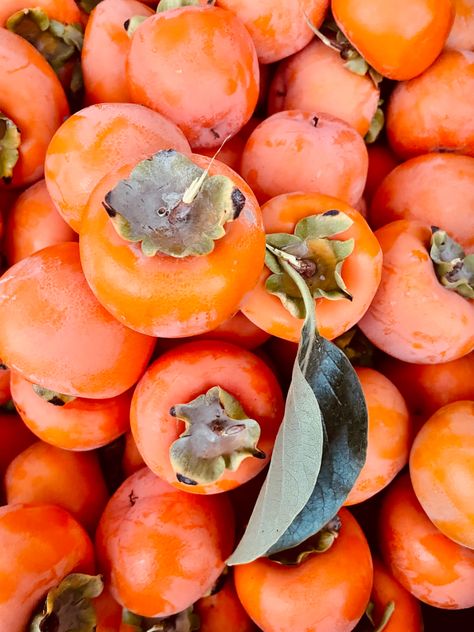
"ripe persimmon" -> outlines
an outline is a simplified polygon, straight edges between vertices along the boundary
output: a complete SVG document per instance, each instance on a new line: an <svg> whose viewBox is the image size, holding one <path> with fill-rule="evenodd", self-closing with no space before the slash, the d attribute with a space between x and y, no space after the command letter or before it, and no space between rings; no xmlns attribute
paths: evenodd
<svg viewBox="0 0 474 632"><path fill-rule="evenodd" d="M274 114L262 122L252 133L247 141L242 157L241 173L261 203L277 195L299 191L307 193L317 192L335 197L349 204L356 204L362 195L366 180L368 165L367 149L360 135L349 125L343 121L327 114L294 110Z"/></svg>
<svg viewBox="0 0 474 632"><path fill-rule="evenodd" d="M446 47L461 50L474 50L474 0L453 0L455 11L455 16L454 23L446 43Z"/></svg>
<svg viewBox="0 0 474 632"><path fill-rule="evenodd" d="M125 477L128 477L144 467L145 463L137 447L131 431L129 431L125 436L125 446L121 464Z"/></svg>
<svg viewBox="0 0 474 632"><path fill-rule="evenodd" d="M11 398L10 387L10 371L8 367L4 364L0 362L0 406L3 406L9 402Z"/></svg>
<svg viewBox="0 0 474 632"><path fill-rule="evenodd" d="M139 452L150 469L173 486L193 493L208 494L227 491L256 476L269 461L278 429L283 416L283 397L276 377L260 358L248 351L229 343L209 340L189 343L174 348L161 356L151 365L138 384L133 397L131 409L131 427Z"/></svg>
<svg viewBox="0 0 474 632"><path fill-rule="evenodd" d="M376 143L368 146L368 170L367 179L364 191L364 196L369 206L376 191L384 179L400 163L397 158L386 144Z"/></svg>
<svg viewBox="0 0 474 632"><path fill-rule="evenodd" d="M240 171L241 159L246 140L240 132L227 141L223 147L219 150L218 157L219 161L222 162L230 167L239 174ZM207 156L212 158L217 151L213 148L196 148L195 153L202 155Z"/></svg>
<svg viewBox="0 0 474 632"><path fill-rule="evenodd" d="M204 632L242 632L256 632L257 628L244 609L240 602L235 589L233 578L230 575L225 578L223 586L219 587L208 596L204 597L197 601L194 607L194 612L198 615L200 622L200 629Z"/></svg>
<svg viewBox="0 0 474 632"><path fill-rule="evenodd" d="M122 608L111 595L108 586L105 586L103 591L100 596L94 599L93 603L96 614L97 622L96 632L123 632L121 627L123 610Z"/></svg>
<svg viewBox="0 0 474 632"><path fill-rule="evenodd" d="M189 607L211 588L224 569L225 561L231 553L234 539L233 509L225 495L211 497L185 493L172 487L157 477L148 468L143 468L125 481L110 500L100 520L96 538L97 552L100 565L110 583L111 595L123 606L137 615L148 617L165 617L179 612Z"/></svg>
<svg viewBox="0 0 474 632"><path fill-rule="evenodd" d="M36 441L36 437L27 427L18 415L4 411L0 411L0 478L2 481L6 470L13 459Z"/></svg>

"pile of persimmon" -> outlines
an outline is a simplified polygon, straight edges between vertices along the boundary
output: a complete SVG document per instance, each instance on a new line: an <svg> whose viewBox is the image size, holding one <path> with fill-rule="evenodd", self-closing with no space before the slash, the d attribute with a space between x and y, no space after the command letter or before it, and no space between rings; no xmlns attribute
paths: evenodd
<svg viewBox="0 0 474 632"><path fill-rule="evenodd" d="M474 0L1 0L0 17L0 632L430 632L472 629L474 605Z"/></svg>

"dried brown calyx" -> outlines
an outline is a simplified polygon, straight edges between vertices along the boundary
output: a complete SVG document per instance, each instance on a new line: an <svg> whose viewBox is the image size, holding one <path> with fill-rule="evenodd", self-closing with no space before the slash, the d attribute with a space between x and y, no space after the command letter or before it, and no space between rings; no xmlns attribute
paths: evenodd
<svg viewBox="0 0 474 632"><path fill-rule="evenodd" d="M302 563L311 555L328 551L332 546L337 538L342 525L340 518L337 515L330 521L317 533L298 546L278 553L270 556L270 559L283 565L297 565Z"/></svg>
<svg viewBox="0 0 474 632"><path fill-rule="evenodd" d="M236 471L243 460L249 457L254 457L262 459L267 456L257 446L260 436L260 427L257 421L249 419L238 400L218 385L186 404L177 404L169 411L172 416L185 422L185 430L177 440L170 446L170 461L179 481L189 485L208 484L215 482L222 476L225 470Z"/></svg>
<svg viewBox="0 0 474 632"><path fill-rule="evenodd" d="M33 384L32 387L35 393L45 401L55 406L63 406L72 401L76 399L76 397L56 392L35 384Z"/></svg>
<svg viewBox="0 0 474 632"><path fill-rule="evenodd" d="M200 168L184 155L172 149L162 151L136 165L128 179L121 181L106 196L103 204L119 235L130 242L140 242L143 254L150 257L159 253L179 258L209 254L214 248L215 242L226 234L226 223L237 219L245 204L245 197L230 178L222 175L209 176L208 171Z"/></svg>
<svg viewBox="0 0 474 632"><path fill-rule="evenodd" d="M165 618L148 618L139 616L127 610L124 611L122 620L132 629L138 632L194 632L200 630L200 624L199 617L193 612L193 608L191 607L184 611L175 615Z"/></svg>
<svg viewBox="0 0 474 632"><path fill-rule="evenodd" d="M13 170L19 158L19 148L21 141L21 137L20 132L14 122L0 111L0 177L6 183L10 182L13 176Z"/></svg>
<svg viewBox="0 0 474 632"><path fill-rule="evenodd" d="M466 255L462 247L444 231L436 227L432 227L432 234L430 256L434 263L437 276L441 284L448 289L456 292L465 298L470 299L474 299L474 254Z"/></svg>

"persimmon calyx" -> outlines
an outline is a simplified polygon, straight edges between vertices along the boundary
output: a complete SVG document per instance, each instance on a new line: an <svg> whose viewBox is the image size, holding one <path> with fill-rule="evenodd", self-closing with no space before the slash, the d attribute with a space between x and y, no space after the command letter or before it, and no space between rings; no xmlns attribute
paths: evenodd
<svg viewBox="0 0 474 632"><path fill-rule="evenodd" d="M207 0L205 3L201 0L160 0L159 4L158 2L157 12L162 12L175 9L180 8L191 6L212 6L215 4L215 0Z"/></svg>
<svg viewBox="0 0 474 632"><path fill-rule="evenodd" d="M136 632L193 632L200 629L200 621L198 615L193 612L193 606L180 613L166 618L148 618L139 616L127 610L123 611L122 621Z"/></svg>
<svg viewBox="0 0 474 632"><path fill-rule="evenodd" d="M36 384L33 384L32 387L36 395L37 395L45 401L55 406L61 407L72 401L76 399L76 397L67 395L50 390Z"/></svg>
<svg viewBox="0 0 474 632"><path fill-rule="evenodd" d="M346 332L333 340L333 343L341 349L352 364L359 366L373 367L374 363L375 347L366 337L356 325Z"/></svg>
<svg viewBox="0 0 474 632"><path fill-rule="evenodd" d="M305 314L304 302L299 289L294 281L283 268L280 261L284 260L303 277L313 297L333 300L344 299L353 300L342 278L343 262L350 256L354 248L354 239L338 240L330 238L349 229L354 222L344 213L337 210L330 210L322 214L305 217L297 223L294 234L280 233L268 234L266 238L266 254L265 263L272 273L266 280L266 291L277 296L288 311L297 318L303 318Z"/></svg>
<svg viewBox="0 0 474 632"><path fill-rule="evenodd" d="M337 538L342 525L340 518L337 515L330 521L317 533L298 546L275 554L269 557L271 560L283 565L298 565L305 561L310 556L317 553L323 553L329 550L332 546Z"/></svg>
<svg viewBox="0 0 474 632"><path fill-rule="evenodd" d="M434 263L437 276L442 285L448 289L456 292L465 298L470 299L474 299L474 254L466 255L462 247L444 231L436 227L432 227L432 233L430 254L431 258Z"/></svg>
<svg viewBox="0 0 474 632"><path fill-rule="evenodd" d="M172 407L169 414L185 422L185 430L171 446L169 451L171 464L179 481L189 485L208 484L215 482L222 476L225 470L236 471L243 460L249 457L254 457L262 459L267 456L257 446L260 436L260 427L257 421L249 418L236 398L220 387L216 385L187 404L178 404Z"/></svg>
<svg viewBox="0 0 474 632"><path fill-rule="evenodd" d="M88 14L103 0L76 0L76 2L82 10Z"/></svg>
<svg viewBox="0 0 474 632"><path fill-rule="evenodd" d="M382 106L384 102L381 98L378 103L377 109L372 119L368 130L364 138L366 144L371 144L375 142L378 138L384 127L385 123L385 115Z"/></svg>
<svg viewBox="0 0 474 632"><path fill-rule="evenodd" d="M89 632L93 632L96 628L96 613L92 601L102 593L104 586L101 576L93 576L82 574L70 574L57 587L50 590L47 596L41 613L35 616L30 626L30 632Z"/></svg>
<svg viewBox="0 0 474 632"><path fill-rule="evenodd" d="M130 38L132 38L135 32L142 23L148 19L148 16L136 15L131 18L127 19L124 24L124 28Z"/></svg>
<svg viewBox="0 0 474 632"><path fill-rule="evenodd" d="M103 204L119 235L128 241L141 243L142 253L147 256L154 256L158 253L178 258L206 255L213 251L216 241L226 234L225 224L237 219L245 204L245 197L230 178L222 175L209 176L208 171L200 168L184 155L171 149L161 151L138 164L127 179L119 182L106 196Z"/></svg>
<svg viewBox="0 0 474 632"><path fill-rule="evenodd" d="M24 38L38 50L57 73L74 55L81 52L83 43L83 33L82 26L78 24L67 25L49 18L45 11L40 8L31 8L18 11L7 19L6 28Z"/></svg>
<svg viewBox="0 0 474 632"><path fill-rule="evenodd" d="M381 618L380 622L377 626L373 617L373 612L375 608L375 604L371 601L370 601L366 609L365 614L371 625L371 632L383 632L388 625L392 616L395 611L395 604L392 600L388 603Z"/></svg>
<svg viewBox="0 0 474 632"><path fill-rule="evenodd" d="M5 115L0 112L0 176L7 184L13 176L13 170L19 158L19 148L21 141L21 134L14 122Z"/></svg>

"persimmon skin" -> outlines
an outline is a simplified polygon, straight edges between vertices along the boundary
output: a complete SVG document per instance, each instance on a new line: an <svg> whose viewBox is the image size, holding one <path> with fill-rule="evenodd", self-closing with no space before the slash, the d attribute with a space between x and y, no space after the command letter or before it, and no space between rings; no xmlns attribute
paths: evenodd
<svg viewBox="0 0 474 632"><path fill-rule="evenodd" d="M62 0L58 2L58 0L34 0L32 3L31 0L2 0L0 8L0 26L5 27L8 19L15 13L24 9L33 8L39 8L43 10L50 19L56 20L65 24L79 24L81 20L80 11L75 0Z"/></svg>
<svg viewBox="0 0 474 632"><path fill-rule="evenodd" d="M84 82L86 104L109 103L126 103L131 101L126 76L126 64L131 44L131 40L124 27L125 21L135 16L141 16L148 17L153 15L153 10L138 0L102 0L91 13L85 29L81 60Z"/></svg>
<svg viewBox="0 0 474 632"><path fill-rule="evenodd" d="M126 478L130 476L144 467L145 463L137 447L131 431L128 431L125 437L125 447L122 459L122 470Z"/></svg>
<svg viewBox="0 0 474 632"><path fill-rule="evenodd" d="M369 421L367 455L366 461L349 495L345 501L345 505L353 505L367 500L389 484L402 468L407 464L412 436L409 412L402 396L394 384L379 372L373 369L364 367L356 367L356 371L361 384L365 399L367 404Z"/></svg>
<svg viewBox="0 0 474 632"><path fill-rule="evenodd" d="M194 610L199 617L201 622L201 629L206 632L222 632L224 629L227 632L256 632L257 629L245 611L238 598L232 577L227 578L223 587L215 594L202 598L195 603Z"/></svg>
<svg viewBox="0 0 474 632"><path fill-rule="evenodd" d="M442 50L454 20L454 10L451 0L401 0L397 3L380 0L332 0L331 5L335 21L353 45L373 68L387 78L400 81L410 79L419 75L434 62Z"/></svg>
<svg viewBox="0 0 474 632"><path fill-rule="evenodd" d="M255 476L268 464L278 429L283 417L284 403L280 387L275 376L262 360L250 352L229 343L218 341L198 341L179 346L162 355L148 369L135 389L130 412L131 429L138 449L148 467L158 476L178 489L197 494L213 494L227 491L241 485ZM227 470L215 483L189 486L178 481L170 462L169 453L170 446L184 431L184 422L169 415L169 411L172 406L190 401L217 385L235 397L249 417L260 423L261 435L257 446L267 455L263 460L251 457L244 460L235 472Z"/></svg>
<svg viewBox="0 0 474 632"><path fill-rule="evenodd" d="M99 398L113 397L124 392L134 385L147 365L155 343L154 339L130 330L114 319L97 301L88 286L81 269L78 243L68 242L46 248L15 264L0 279L1 293L0 306L0 356L10 368L18 371L30 381L57 392L80 397Z"/></svg>
<svg viewBox="0 0 474 632"><path fill-rule="evenodd" d="M373 117L377 109L380 96L380 91L369 77L356 74L344 67L345 62L338 53L316 38L302 50L291 57L281 62L274 76L270 89L268 110L270 115L280 111L298 109L308 111L323 112L339 118L353 127L363 136L367 133Z"/></svg>
<svg viewBox="0 0 474 632"><path fill-rule="evenodd" d="M100 565L110 583L111 595L123 606L139 615L164 617L180 612L191 605L211 588L223 570L227 558L231 553L234 537L234 522L232 510L228 500L225 496L211 497L187 494L170 486L158 478L149 469L144 468L127 479L112 497L103 514L96 534L96 549Z"/></svg>
<svg viewBox="0 0 474 632"><path fill-rule="evenodd" d="M6 470L8 466L15 457L36 441L35 435L29 430L18 415L1 411L0 414L0 478L2 481Z"/></svg>
<svg viewBox="0 0 474 632"><path fill-rule="evenodd" d="M399 219L412 219L441 228L462 245L466 252L474 252L474 217L470 210L474 205L474 158L455 154L437 153L430 153L409 160L398 166L386 176L374 196L370 210L370 224L376 228Z"/></svg>
<svg viewBox="0 0 474 632"><path fill-rule="evenodd" d="M453 48L459 50L474 50L474 0L453 0L455 8L455 17L453 25L446 43L447 48Z"/></svg>
<svg viewBox="0 0 474 632"><path fill-rule="evenodd" d="M55 406L45 401L33 391L32 384L25 379L17 372L12 372L11 379L12 397L17 410L26 425L36 437L49 444L65 450L79 451L96 449L110 443L129 429L129 412L132 394L130 390L113 398L95 399L77 398L63 406Z"/></svg>
<svg viewBox="0 0 474 632"><path fill-rule="evenodd" d="M281 565L267 558L261 558L251 563L235 567L235 584L240 601L250 616L264 632L286 632L291 629L300 632L350 632L362 616L370 596L373 576L371 554L363 532L348 510L342 509L339 514L342 524L338 537L331 548L325 553L311 555L298 565L292 566Z"/></svg>
<svg viewBox="0 0 474 632"><path fill-rule="evenodd" d="M45 161L45 178L49 193L58 210L65 220L75 231L79 232L83 213L93 189L107 173L126 164L141 161L159 150L172 148L187 154L190 150L189 145L181 131L172 123L159 114L139 105L128 103L103 103L86 107L72 115L57 131L49 145Z"/></svg>
<svg viewBox="0 0 474 632"><path fill-rule="evenodd" d="M113 632L122 631L122 607L113 598L110 593L108 586L105 586L103 591L98 598L94 599L93 604L96 611L97 621L97 625L96 632Z"/></svg>
<svg viewBox="0 0 474 632"><path fill-rule="evenodd" d="M379 543L385 563L396 579L419 600L432 606L445 609L460 609L472 607L474 603L474 552L451 541L436 528L425 514L415 495L408 475L404 475L392 484L382 502L379 519Z"/></svg>
<svg viewBox="0 0 474 632"><path fill-rule="evenodd" d="M386 129L389 142L394 152L403 159L432 152L442 151L451 152L474 156L474 105L471 97L474 92L474 53L468 51L446 50L438 58L423 74L408 82L399 83L391 95L388 104L386 115Z"/></svg>
<svg viewBox="0 0 474 632"><path fill-rule="evenodd" d="M362 195L367 174L368 164L367 149L360 135L348 124L330 115L297 110L275 113L262 122L252 133L247 141L242 157L241 173L254 192L258 200L262 203L277 195L299 191L310 193L316 192L335 197L353 205L357 203Z"/></svg>
<svg viewBox="0 0 474 632"><path fill-rule="evenodd" d="M95 453L77 453L60 449L38 441L21 453L10 463L5 476L5 485L8 504L54 504L66 510L89 532L93 532L108 500L108 494L97 457Z"/></svg>
<svg viewBox="0 0 474 632"><path fill-rule="evenodd" d="M134 102L148 106L167 117L181 128L192 147L218 147L227 136L236 134L250 118L257 104L259 89L259 71L257 55L251 38L241 21L229 11L213 6L189 6L156 14L142 23L133 36L127 67L130 94Z"/></svg>
<svg viewBox="0 0 474 632"><path fill-rule="evenodd" d="M301 218L336 209L345 213L355 222L348 230L336 236L336 239L355 238L354 252L343 262L342 276L353 297L353 301L343 300L331 301L324 298L316 299L316 309L319 333L328 339L332 339L342 334L356 323L369 307L380 281L382 258L378 242L362 216L347 204L329 196L313 193L291 193L273 198L262 207L262 212L266 233L293 232L296 224ZM299 340L304 319L297 319L284 307L279 298L267 292L265 288L265 282L270 272L265 267L256 287L247 294L241 306L242 312L255 324L272 335L294 342Z"/></svg>
<svg viewBox="0 0 474 632"><path fill-rule="evenodd" d="M62 579L74 572L92 574L94 570L93 547L85 531L68 512L61 508L51 505L29 506L21 505L8 505L0 508L0 540L2 551L0 562L0 617L5 630L12 632L25 632L39 602L45 598L48 591L59 584Z"/></svg>
<svg viewBox="0 0 474 632"><path fill-rule="evenodd" d="M220 162L224 163L238 173L240 172L240 168L242 153L245 146L246 139L239 133L228 140L217 155ZM212 158L216 153L216 148L196 148L195 153Z"/></svg>
<svg viewBox="0 0 474 632"><path fill-rule="evenodd" d="M329 4L329 0L260 0L256 2L252 0L218 0L218 5L235 13L247 28L254 42L260 63L269 64L285 58L304 48L315 36L306 23L304 12L315 27L319 28L323 21Z"/></svg>
<svg viewBox="0 0 474 632"><path fill-rule="evenodd" d="M40 180L20 194L8 215L5 231L5 253L10 266L43 248L65 242L77 240L77 235L63 219L57 210L50 197L44 180Z"/></svg>
<svg viewBox="0 0 474 632"><path fill-rule="evenodd" d="M430 519L442 533L462 546L474 549L474 515L472 497L472 492L474 485L474 401L459 401L447 405L440 409L423 425L416 438L410 454L410 476L417 498Z"/></svg>
<svg viewBox="0 0 474 632"><path fill-rule="evenodd" d="M21 37L3 28L0 31L0 111L14 122L21 131L21 143L19 147L19 158L13 170L13 176L9 186L18 187L34 183L42 177L44 160L48 145L53 135L69 114L69 107L62 87L55 73L48 63L34 47Z"/></svg>
<svg viewBox="0 0 474 632"><path fill-rule="evenodd" d="M143 255L140 244L128 242L118 235L102 205L105 196L120 180L128 177L132 165L111 173L103 179L93 193L84 217L80 237L81 258L84 272L90 286L100 302L119 320L136 331L164 338L186 337L210 331L235 314L244 295L256 284L264 263L265 239L259 206L251 190L240 177L227 166L215 160L210 169L210 175L221 174L230 177L246 198L246 205L237 219L226 224L224 237L216 241L214 249L209 255L178 258L158 254L153 257ZM210 164L210 158L193 154L192 161L203 169Z"/></svg>
<svg viewBox="0 0 474 632"><path fill-rule="evenodd" d="M369 206L376 191L386 176L398 166L399 160L386 144L377 144L368 145L368 158L369 158L367 179L364 191L364 196ZM371 220L369 214L369 221Z"/></svg>
<svg viewBox="0 0 474 632"><path fill-rule="evenodd" d="M458 359L474 349L474 301L469 300L442 286L438 280L429 253L431 232L428 226L411 220L398 220L378 229L375 233L383 252L383 264L382 279L371 306L358 324L362 331L373 344L386 353L405 362L425 364L435 364Z"/></svg>

